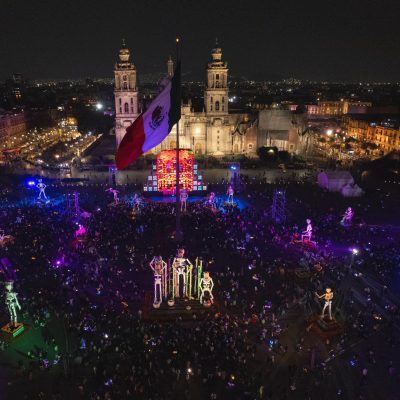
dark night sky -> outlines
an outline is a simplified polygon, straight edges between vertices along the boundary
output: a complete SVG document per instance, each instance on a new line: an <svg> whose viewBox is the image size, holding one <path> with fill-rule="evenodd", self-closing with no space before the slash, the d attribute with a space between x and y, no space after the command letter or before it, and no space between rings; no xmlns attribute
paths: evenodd
<svg viewBox="0 0 400 400"><path fill-rule="evenodd" d="M126 38L139 74L162 70L167 56L174 51L174 39L177 33L183 37L183 68L200 77L216 37L221 43L225 59L229 62L230 72L237 76L266 77L280 75L319 80L400 80L400 35L399 31L400 1L395 0L209 0L0 0L0 79L5 79L15 72L22 72L27 78L110 77L122 37Z"/></svg>

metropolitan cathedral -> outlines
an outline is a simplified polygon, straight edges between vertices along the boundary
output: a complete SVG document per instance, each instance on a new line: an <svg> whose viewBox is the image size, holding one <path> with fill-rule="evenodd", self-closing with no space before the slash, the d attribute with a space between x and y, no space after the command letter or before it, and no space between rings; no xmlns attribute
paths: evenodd
<svg viewBox="0 0 400 400"><path fill-rule="evenodd" d="M204 92L204 105L202 111L195 111L190 100L185 104L181 104L181 119L179 123L179 148L191 149L196 155L210 155L219 156L237 154L243 154L250 155L255 154L257 142L257 128L251 115L247 113L229 113L228 68L227 62L223 60L221 48L217 43L211 52L211 59L208 63L206 70L206 86ZM117 147L125 134L126 129L136 119L140 112L138 99L137 72L135 66L130 60L130 53L123 41L123 45L119 52L119 59L115 66L114 72L115 78L115 97L116 123L115 130ZM174 149L176 145L176 125L160 145L153 149L154 154L166 149ZM174 68L170 58L167 63L167 74L172 76Z"/></svg>

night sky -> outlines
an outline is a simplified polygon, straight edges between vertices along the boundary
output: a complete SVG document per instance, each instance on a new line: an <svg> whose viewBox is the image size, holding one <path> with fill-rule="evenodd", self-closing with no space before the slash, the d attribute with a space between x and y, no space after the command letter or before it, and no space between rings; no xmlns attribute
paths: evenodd
<svg viewBox="0 0 400 400"><path fill-rule="evenodd" d="M222 47L224 59L228 61L231 74L240 77L272 79L279 76L318 80L375 81L400 81L400 35L399 30L400 0L264 0L260 1L250 0L140 0L0 0L0 79L5 79L16 71L31 79L45 78L111 77L122 36L126 38L139 74L164 70L167 56L174 51L174 38L178 34L183 38L183 70L201 78L212 47L217 36Z"/></svg>

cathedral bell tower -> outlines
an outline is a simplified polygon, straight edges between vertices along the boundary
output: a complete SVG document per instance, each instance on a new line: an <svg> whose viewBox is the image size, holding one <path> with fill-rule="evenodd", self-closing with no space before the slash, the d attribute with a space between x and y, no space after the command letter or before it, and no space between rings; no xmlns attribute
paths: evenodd
<svg viewBox="0 0 400 400"><path fill-rule="evenodd" d="M214 48L213 48L211 53L212 59L208 64L207 69L207 84L204 95L205 109L206 113L210 115L224 115L228 114L228 71L227 62L222 61L222 52L217 40Z"/></svg>
<svg viewBox="0 0 400 400"><path fill-rule="evenodd" d="M136 70L134 64L130 62L130 52L125 43L124 39L119 54L119 59L115 65L114 71L115 81L114 93L115 99L116 120L115 121L116 147L118 147L126 132L126 128L132 124L139 114L138 103L138 96Z"/></svg>

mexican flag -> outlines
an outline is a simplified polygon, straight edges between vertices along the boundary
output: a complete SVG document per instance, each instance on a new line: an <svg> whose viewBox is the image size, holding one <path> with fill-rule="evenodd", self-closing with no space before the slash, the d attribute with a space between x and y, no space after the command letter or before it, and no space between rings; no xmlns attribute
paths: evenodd
<svg viewBox="0 0 400 400"><path fill-rule="evenodd" d="M172 79L167 77L167 83L159 94L153 101L145 112L141 113L135 121L126 129L126 133L121 142L117 150L116 157L116 165L119 171L125 169L144 153L150 150L162 142L166 137L173 127L179 120L181 116L181 67L180 62L178 62Z"/></svg>

